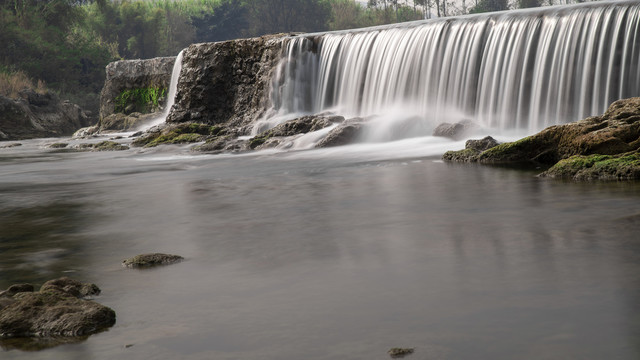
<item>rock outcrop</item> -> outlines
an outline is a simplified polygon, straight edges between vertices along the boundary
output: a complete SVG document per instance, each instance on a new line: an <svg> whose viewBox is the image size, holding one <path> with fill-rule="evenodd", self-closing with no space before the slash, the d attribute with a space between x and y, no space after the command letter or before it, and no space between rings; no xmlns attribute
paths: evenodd
<svg viewBox="0 0 640 360"><path fill-rule="evenodd" d="M197 122L207 124L225 124L231 127L241 127L254 121L266 111L272 72L280 58L282 47L281 39L287 35L281 34L246 39L242 39L213 43L194 44L185 49L181 72L174 106L166 122Z"/></svg>
<svg viewBox="0 0 640 360"><path fill-rule="evenodd" d="M113 62L107 65L105 84L100 95L100 121L112 114L116 113L117 97L126 90L131 90L149 88L169 89L173 65L175 61L175 57L161 57L152 59L140 60L125 60Z"/></svg>
<svg viewBox="0 0 640 360"><path fill-rule="evenodd" d="M0 338L70 336L80 336L93 334L114 325L116 320L115 312L111 309L95 302L83 298L100 294L100 289L94 284L85 284L69 278L61 278L46 282L41 288L39 292L33 292L34 288L28 284L13 285L5 291L0 293Z"/></svg>
<svg viewBox="0 0 640 360"><path fill-rule="evenodd" d="M475 123L469 120L464 120L454 123L441 123L434 129L432 134L433 136L450 138L455 140L459 140L464 138L472 134L479 129L479 126Z"/></svg>
<svg viewBox="0 0 640 360"><path fill-rule="evenodd" d="M265 131L249 140L249 148L254 149L265 144L270 140L274 140L278 138L283 138L320 130L336 123L342 123L345 119L341 116L333 116L312 115L308 116L305 116L288 121L278 125L269 130ZM274 142L275 146L280 141Z"/></svg>
<svg viewBox="0 0 640 360"><path fill-rule="evenodd" d="M499 164L520 163L532 163L554 167L545 172L543 176L573 178L577 180L594 179L640 179L640 163L638 159L640 148L640 97L620 100L613 103L603 115L595 116L569 124L552 126L536 134L514 142L505 143L480 152L467 149L455 152L448 152L442 157L446 160Z"/></svg>
<svg viewBox="0 0 640 360"><path fill-rule="evenodd" d="M20 93L21 98L16 100L0 96L0 140L25 139L43 137L56 137L73 134L78 129L91 125L93 121L79 106L66 101L62 101L53 93L40 94L30 90L25 90Z"/></svg>

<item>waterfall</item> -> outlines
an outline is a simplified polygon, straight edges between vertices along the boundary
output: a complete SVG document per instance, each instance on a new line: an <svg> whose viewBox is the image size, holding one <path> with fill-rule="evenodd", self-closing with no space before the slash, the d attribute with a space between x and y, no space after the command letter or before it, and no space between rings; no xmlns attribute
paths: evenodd
<svg viewBox="0 0 640 360"><path fill-rule="evenodd" d="M158 117L152 120L150 123L146 124L144 128L139 130L146 130L152 127L160 124L166 121L167 118L175 101L177 90L178 81L182 67L182 62L184 50L182 50L176 57L172 70L168 94L166 104L162 114Z"/></svg>
<svg viewBox="0 0 640 360"><path fill-rule="evenodd" d="M299 115L331 111L347 116L369 117L378 116L389 122L419 119L411 132L427 135L438 123L470 119L485 127L503 130L519 129L528 132L534 132L550 125L565 123L604 112L610 103L620 98L640 96L640 3L624 1L542 8L447 18L349 31L301 35L288 38L281 62L272 80L271 97L272 108L260 126L271 126Z"/></svg>

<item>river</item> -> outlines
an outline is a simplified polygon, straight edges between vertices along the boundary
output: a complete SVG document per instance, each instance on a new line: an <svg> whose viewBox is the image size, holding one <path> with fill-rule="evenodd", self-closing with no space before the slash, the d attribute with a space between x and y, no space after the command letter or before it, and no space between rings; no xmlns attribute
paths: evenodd
<svg viewBox="0 0 640 360"><path fill-rule="evenodd" d="M110 152L58 152L44 146L58 139L25 140L20 147L0 150L0 290L20 281L38 284L63 275L99 285L103 293L95 299L117 311L117 325L78 343L62 345L37 352L16 349L13 341L1 341L0 358L5 359L355 359L388 359L387 350L393 347L414 347L416 352L406 359L639 359L640 355L640 188L639 182L579 183L537 178L536 171L440 162L443 150L461 148L463 144L426 137L378 145L357 145L332 149L234 155L195 155L178 146ZM184 255L185 262L147 270L123 269L121 260L148 251Z"/></svg>

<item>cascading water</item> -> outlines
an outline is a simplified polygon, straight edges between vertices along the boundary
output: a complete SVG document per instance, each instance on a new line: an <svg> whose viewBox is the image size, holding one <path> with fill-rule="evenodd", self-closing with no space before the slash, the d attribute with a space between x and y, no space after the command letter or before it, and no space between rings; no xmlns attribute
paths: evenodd
<svg viewBox="0 0 640 360"><path fill-rule="evenodd" d="M184 49L177 54L172 70L172 71L168 94L167 95L167 101L164 109L162 115L154 119L149 123L141 130L145 130L165 122L170 111L175 102L175 98L177 90L178 81L182 67L182 62Z"/></svg>
<svg viewBox="0 0 640 360"><path fill-rule="evenodd" d="M273 109L256 127L263 129L299 115L331 111L348 116L378 117L389 123L413 119L414 123L407 136L426 135L439 123L471 119L486 127L508 130L515 129L531 133L550 125L564 123L602 113L613 100L640 95L640 4L636 2L604 3L546 8L441 19L351 31L296 36L288 39L281 64L273 79L271 97Z"/></svg>

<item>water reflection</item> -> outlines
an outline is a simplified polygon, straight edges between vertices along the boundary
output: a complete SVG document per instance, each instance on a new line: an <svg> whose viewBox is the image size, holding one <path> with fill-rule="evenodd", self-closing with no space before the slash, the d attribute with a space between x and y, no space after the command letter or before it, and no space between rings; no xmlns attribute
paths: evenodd
<svg viewBox="0 0 640 360"><path fill-rule="evenodd" d="M100 161L78 155L60 161L68 173L60 173L31 198L28 191L52 173L48 166L30 165L29 175L15 171L10 184L0 182L4 201L0 211L2 284L8 284L76 269L83 279L97 283L103 290L100 302L117 310L118 324L82 343L24 355L16 350L2 353L2 359L90 358L107 360L121 355L131 359L384 359L390 346L416 347L415 358L444 359L528 359L607 358L634 359L638 357L640 244L636 235L640 232L640 185L631 183L577 184L538 179L529 171L437 163L428 158L373 161L338 156L266 156L182 158L138 162L145 154L101 155ZM187 262L142 272L123 269L119 261L135 254L158 251L185 255ZM69 185L76 176L71 169L81 167L84 183Z"/></svg>
<svg viewBox="0 0 640 360"><path fill-rule="evenodd" d="M86 256L81 255L85 252L86 240L78 231L80 226L86 219L85 204L64 201L48 203L43 199L42 204L30 207L5 207L0 210L0 274L0 289L6 288L12 284L23 282L39 284L52 278L73 272L77 269L86 265Z"/></svg>

